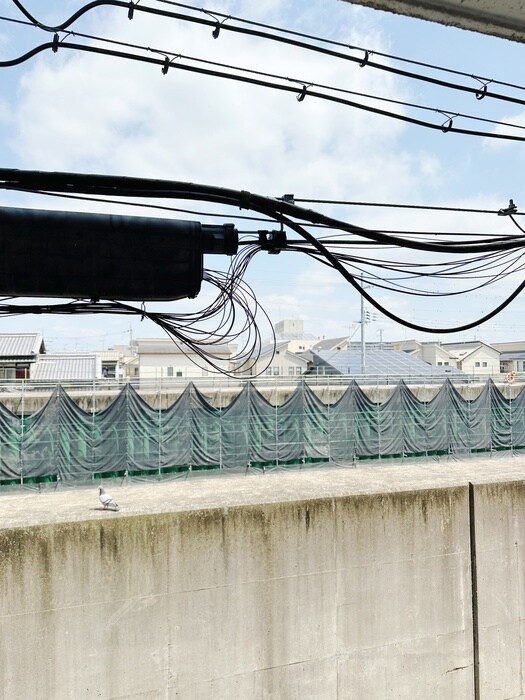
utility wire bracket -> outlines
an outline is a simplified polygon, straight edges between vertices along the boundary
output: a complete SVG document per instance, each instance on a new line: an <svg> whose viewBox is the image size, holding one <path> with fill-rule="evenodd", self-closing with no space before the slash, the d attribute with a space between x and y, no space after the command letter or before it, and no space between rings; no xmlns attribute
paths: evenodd
<svg viewBox="0 0 525 700"><path fill-rule="evenodd" d="M286 232L281 230L282 231L258 231L259 243L262 249L268 251L269 254L278 254L287 247L287 241Z"/></svg>
<svg viewBox="0 0 525 700"><path fill-rule="evenodd" d="M513 199L509 199L509 205L505 208L501 208L498 212L498 216L506 216L517 213L518 209L516 204L514 203Z"/></svg>

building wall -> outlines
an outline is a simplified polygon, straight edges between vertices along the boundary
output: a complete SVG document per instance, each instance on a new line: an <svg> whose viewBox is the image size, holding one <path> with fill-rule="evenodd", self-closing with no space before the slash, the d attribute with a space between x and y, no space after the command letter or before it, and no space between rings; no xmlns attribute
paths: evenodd
<svg viewBox="0 0 525 700"><path fill-rule="evenodd" d="M468 374L491 375L500 373L500 366L499 353L491 348L482 346L466 357L461 362L461 369Z"/></svg>
<svg viewBox="0 0 525 700"><path fill-rule="evenodd" d="M152 379L186 377L201 377L208 375L208 370L196 365L190 358L181 353L173 354L162 354L141 354L139 357L139 377L142 379ZM227 358L219 362L225 369L229 369L229 361ZM203 365L203 360L195 356L200 365Z"/></svg>
<svg viewBox="0 0 525 700"><path fill-rule="evenodd" d="M36 698L161 698L192 700L228 700L240 698L316 698L320 700L367 700L393 697L408 700L475 700L471 533L476 544L480 700L524 697L523 642L525 487L521 482L475 487L471 503L468 486L413 491L340 496L303 501L250 505L92 520L0 530L0 685L9 700ZM470 504L475 503L475 517L470 519Z"/></svg>
<svg viewBox="0 0 525 700"><path fill-rule="evenodd" d="M299 376L305 372L307 368L307 363L289 352L281 350L275 354L269 367L265 369L264 373L261 377L290 377ZM257 362L257 372L261 371L265 366L269 358L267 357Z"/></svg>

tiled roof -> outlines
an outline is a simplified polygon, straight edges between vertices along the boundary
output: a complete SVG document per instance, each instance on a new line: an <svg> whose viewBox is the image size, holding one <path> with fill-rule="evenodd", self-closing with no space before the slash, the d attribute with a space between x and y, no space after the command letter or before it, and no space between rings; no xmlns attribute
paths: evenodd
<svg viewBox="0 0 525 700"><path fill-rule="evenodd" d="M78 354L49 354L40 356L31 368L31 379L55 382L59 382L65 380L91 380L97 378L97 371L98 363L95 354Z"/></svg>
<svg viewBox="0 0 525 700"><path fill-rule="evenodd" d="M0 358L26 358L37 355L40 352L43 341L42 334L38 333L21 333L19 334L11 333L9 334L0 334Z"/></svg>

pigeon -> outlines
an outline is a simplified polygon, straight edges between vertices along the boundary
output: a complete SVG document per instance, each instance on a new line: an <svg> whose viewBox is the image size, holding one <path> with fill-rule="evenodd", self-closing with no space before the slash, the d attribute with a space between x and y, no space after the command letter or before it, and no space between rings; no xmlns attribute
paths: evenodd
<svg viewBox="0 0 525 700"><path fill-rule="evenodd" d="M99 499L102 504L104 509L111 509L117 511L120 509L116 501L112 498L110 494L107 493L103 487L99 487Z"/></svg>

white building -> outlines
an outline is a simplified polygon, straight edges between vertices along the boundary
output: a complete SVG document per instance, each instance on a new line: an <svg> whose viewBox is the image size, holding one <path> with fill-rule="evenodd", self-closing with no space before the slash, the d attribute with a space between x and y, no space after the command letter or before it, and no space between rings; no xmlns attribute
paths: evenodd
<svg viewBox="0 0 525 700"><path fill-rule="evenodd" d="M260 375L263 378L290 378L299 377L307 371L309 364L307 358L292 352L288 349L288 341L277 342L275 349L275 353L273 343L263 347L260 355L253 367L251 368L248 376L256 376ZM244 372L241 376L247 376Z"/></svg>
<svg viewBox="0 0 525 700"><path fill-rule="evenodd" d="M480 341L470 341L459 343L443 343L442 347L448 351L455 360L457 367L466 373L476 375L499 375L501 371L500 366L500 351L489 345Z"/></svg>
<svg viewBox="0 0 525 700"><path fill-rule="evenodd" d="M137 339L136 344L138 363L138 375L140 379L177 379L205 377L216 374L213 367L194 350L186 346L178 346L170 338L162 339ZM226 371L232 371L231 359L233 352L233 347L226 345L203 346L203 352L212 351L215 356L214 363Z"/></svg>

